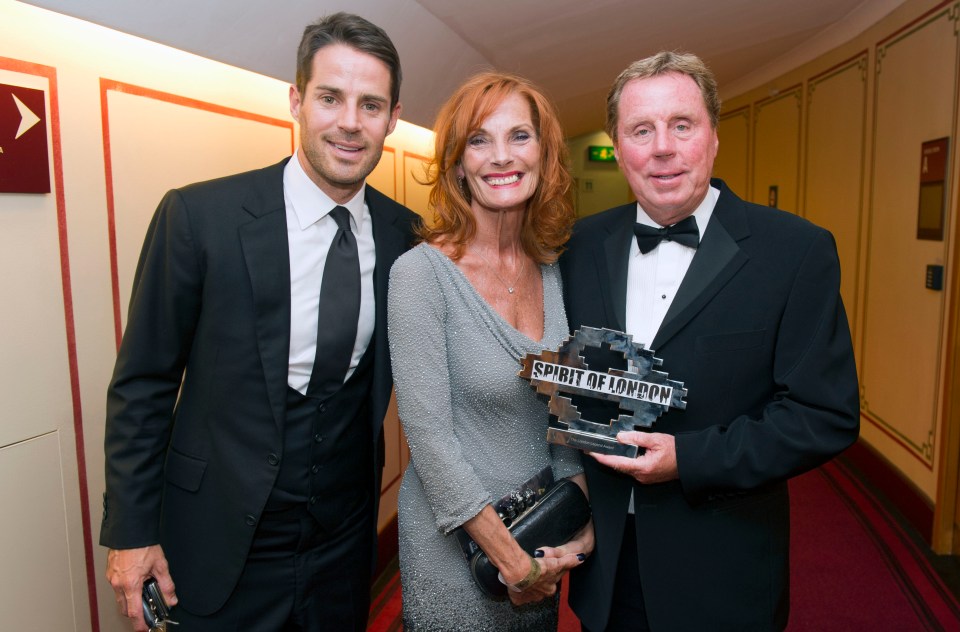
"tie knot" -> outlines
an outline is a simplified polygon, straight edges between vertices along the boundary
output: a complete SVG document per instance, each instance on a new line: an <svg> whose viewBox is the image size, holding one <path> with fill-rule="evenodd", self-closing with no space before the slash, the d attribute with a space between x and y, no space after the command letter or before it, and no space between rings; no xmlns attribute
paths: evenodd
<svg viewBox="0 0 960 632"><path fill-rule="evenodd" d="M350 233L350 224L349 220L350 214L347 208L338 205L331 210L329 214L332 216L339 229Z"/></svg>
<svg viewBox="0 0 960 632"><path fill-rule="evenodd" d="M683 220L673 225L666 227L653 227L638 223L634 223L634 231L640 251L645 254L651 251L663 240L668 240L695 249L699 246L699 231L694 216L689 216Z"/></svg>

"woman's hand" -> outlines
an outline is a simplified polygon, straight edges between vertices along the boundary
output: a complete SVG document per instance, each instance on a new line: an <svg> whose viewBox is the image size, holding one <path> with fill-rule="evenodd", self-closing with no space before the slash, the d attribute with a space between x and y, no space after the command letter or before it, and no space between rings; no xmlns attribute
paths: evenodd
<svg viewBox="0 0 960 632"><path fill-rule="evenodd" d="M538 549L535 555L543 555L531 559L531 562L540 566L540 576L534 583L520 592L508 587L508 595L513 605L521 605L538 601L552 596L557 592L559 580L572 568L582 563L583 558L574 553L558 555L559 548L545 547Z"/></svg>
<svg viewBox="0 0 960 632"><path fill-rule="evenodd" d="M541 550L548 551L552 551L555 556L562 557L569 554L578 555L582 555L584 559L590 555L594 551L595 541L593 524L591 519L584 528L574 536L575 537L562 546L553 548L545 547Z"/></svg>
<svg viewBox="0 0 960 632"><path fill-rule="evenodd" d="M594 532L592 520L570 541L559 547L540 547L532 558L520 548L491 506L487 505L481 512L466 522L463 527L500 571L501 578L508 586L508 596L515 605L536 602L556 594L558 583L569 570L581 564L594 550ZM570 478L586 492L586 481L582 473ZM527 577L537 577L520 592L509 588L520 583L527 584ZM536 563L537 569L530 565Z"/></svg>
<svg viewBox="0 0 960 632"><path fill-rule="evenodd" d="M542 547L535 553L543 555L534 560L541 565L541 575L538 581L527 589L519 593L508 591L511 601L517 605L533 602L553 595L556 591L559 582L568 571L580 565L592 553L594 546L594 532L592 519L576 536L567 543L558 547Z"/></svg>
<svg viewBox="0 0 960 632"><path fill-rule="evenodd" d="M556 591L558 583L569 570L583 563L593 551L595 544L594 530L592 520L568 542L558 547L542 547L536 551L536 560L541 566L541 575L538 581L520 593L509 591L510 600L517 605L533 602L553 595ZM572 481L579 485L587 495L585 476L582 473L571 477Z"/></svg>

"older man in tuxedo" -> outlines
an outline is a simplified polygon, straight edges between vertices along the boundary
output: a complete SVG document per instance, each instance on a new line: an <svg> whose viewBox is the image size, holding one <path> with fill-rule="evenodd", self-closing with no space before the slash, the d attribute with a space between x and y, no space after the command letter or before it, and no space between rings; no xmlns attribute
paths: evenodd
<svg viewBox="0 0 960 632"><path fill-rule="evenodd" d="M649 431L621 432L618 441L640 446L638 458L594 454L585 460L597 542L594 555L571 575L571 604L586 631L781 631L788 620L789 478L822 464L857 440L859 425L858 384L847 321L839 294L839 263L831 234L792 214L744 202L711 174L719 143L716 129L719 106L716 84L707 67L694 55L664 52L632 64L618 77L607 99L607 124L619 165L638 201L579 221L562 261L570 328L586 325L626 331L664 360L661 367L688 389L686 409L666 412Z"/></svg>
<svg viewBox="0 0 960 632"><path fill-rule="evenodd" d="M392 383L386 335L386 289L390 265L410 245L415 214L365 184L399 118L400 63L392 42L380 28L355 15L337 13L307 27L299 48L296 86L290 87L290 111L301 127L296 155L272 167L173 190L164 197L150 225L135 277L128 321L109 389L106 434L106 488L101 543L109 548L107 573L121 610L137 630L145 630L140 597L143 580L154 575L182 630L365 630L382 457L382 424Z"/></svg>

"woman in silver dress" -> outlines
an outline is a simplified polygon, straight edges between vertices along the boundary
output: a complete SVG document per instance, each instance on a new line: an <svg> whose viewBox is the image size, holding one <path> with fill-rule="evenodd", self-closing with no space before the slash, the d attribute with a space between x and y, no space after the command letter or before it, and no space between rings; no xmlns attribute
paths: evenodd
<svg viewBox="0 0 960 632"><path fill-rule="evenodd" d="M411 451L411 465L406 471L399 495L400 566L405 630L410 631L491 630L557 630L558 581L571 568L581 563L593 548L592 524L561 548L541 547L532 558L515 541L491 505L548 467L556 479L572 477L584 488L578 452L546 443L547 405L518 374L522 356L559 346L568 335L557 256L570 233L574 215L569 198L571 180L566 163L566 148L554 106L524 78L487 71L471 78L443 105L436 123L436 152L428 176L434 220L420 231L424 242L397 260L391 272L388 305L389 336L399 412ZM509 601L492 601L474 584L456 532L461 529L486 553L509 588Z"/></svg>

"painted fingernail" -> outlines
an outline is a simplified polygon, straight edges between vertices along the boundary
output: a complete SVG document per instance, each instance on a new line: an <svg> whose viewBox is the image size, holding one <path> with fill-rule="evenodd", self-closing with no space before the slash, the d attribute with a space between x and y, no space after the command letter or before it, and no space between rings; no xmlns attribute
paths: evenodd
<svg viewBox="0 0 960 632"><path fill-rule="evenodd" d="M534 552L533 558L542 558L544 557L544 553L542 550L538 549Z"/></svg>
<svg viewBox="0 0 960 632"><path fill-rule="evenodd" d="M577 554L577 559L582 562L586 559L586 558L585 554L581 553Z"/></svg>

